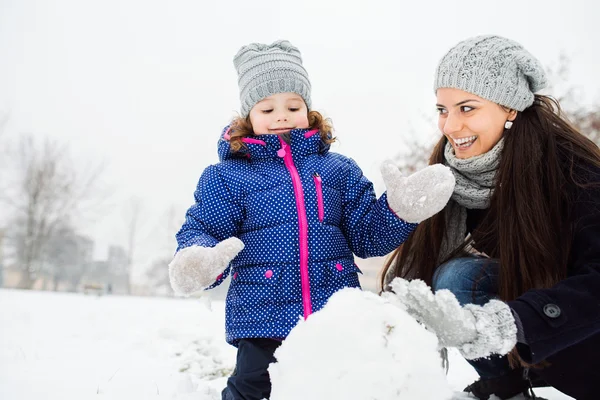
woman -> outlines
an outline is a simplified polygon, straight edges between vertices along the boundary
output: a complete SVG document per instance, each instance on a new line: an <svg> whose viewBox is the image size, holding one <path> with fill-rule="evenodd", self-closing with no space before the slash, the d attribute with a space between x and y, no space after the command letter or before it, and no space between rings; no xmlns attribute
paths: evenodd
<svg viewBox="0 0 600 400"><path fill-rule="evenodd" d="M597 146L580 133L561 116L558 103L549 97L533 94L545 86L546 80L541 64L517 42L497 36L480 36L462 41L445 55L437 68L435 86L440 129L443 135L431 155L430 163L444 163L452 169L456 179L456 186L451 200L439 214L421 223L411 237L396 250L384 270L382 286L414 316L437 334L442 346L457 347L479 373L480 379L465 389L477 398L486 399L493 394L504 400L521 393L528 397L530 385L549 385L577 399L600 399L596 384L600 379L600 154Z"/></svg>

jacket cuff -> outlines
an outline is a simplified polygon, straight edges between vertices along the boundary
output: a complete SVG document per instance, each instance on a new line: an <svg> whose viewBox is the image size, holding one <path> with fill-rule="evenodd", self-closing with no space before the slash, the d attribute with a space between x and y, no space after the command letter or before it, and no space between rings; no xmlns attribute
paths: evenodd
<svg viewBox="0 0 600 400"><path fill-rule="evenodd" d="M385 205L385 218L387 223L391 225L397 225L405 227L412 232L418 225L418 223L410 223L406 221L396 214L391 208L389 204L387 196L387 192L385 192L380 199Z"/></svg>
<svg viewBox="0 0 600 400"><path fill-rule="evenodd" d="M543 329L545 331L551 331L553 326L563 324L566 318L563 314L556 317L550 317L545 314L545 308L543 298L533 298L535 301L535 307L530 301L518 300L509 301L508 303L514 315L518 315L520 324L518 329L523 338L518 341L517 349L521 358L528 363L536 364L544 360L559 350L555 345L555 341L552 334L548 333L542 336L538 335L532 336L532 332L538 332Z"/></svg>
<svg viewBox="0 0 600 400"><path fill-rule="evenodd" d="M511 311L515 321L515 324L517 328L517 342L520 343L527 344L527 342L523 332L523 325L519 315L515 310L511 308Z"/></svg>

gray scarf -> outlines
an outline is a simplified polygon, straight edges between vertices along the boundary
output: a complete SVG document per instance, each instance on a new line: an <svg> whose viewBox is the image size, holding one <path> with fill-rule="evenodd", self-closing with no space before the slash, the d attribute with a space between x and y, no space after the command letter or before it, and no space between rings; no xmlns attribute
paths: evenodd
<svg viewBox="0 0 600 400"><path fill-rule="evenodd" d="M447 141L444 153L445 163L454 174L456 182L453 194L446 207L446 236L441 244L439 259L440 263L455 250L464 243L467 236L466 227L467 209L485 209L489 207L491 197L493 193L495 178L503 147L504 138L501 138L499 142L489 151L481 155L465 159L458 159L451 144ZM385 287L389 284L395 275L395 271L391 267L385 275Z"/></svg>
<svg viewBox="0 0 600 400"><path fill-rule="evenodd" d="M452 171L455 177L456 183L452 197L447 206L446 223L446 236L441 246L440 261L444 259L464 242L466 237L466 225L467 209L485 209L489 206L494 187L496 174L502 152L504 139L502 137L499 142L489 151L481 155L465 159L458 159L451 144L447 141L444 153L445 163Z"/></svg>

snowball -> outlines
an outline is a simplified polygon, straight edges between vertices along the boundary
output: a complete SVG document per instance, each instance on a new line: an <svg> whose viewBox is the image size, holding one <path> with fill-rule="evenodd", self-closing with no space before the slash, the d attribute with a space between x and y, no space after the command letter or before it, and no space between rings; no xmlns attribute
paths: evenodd
<svg viewBox="0 0 600 400"><path fill-rule="evenodd" d="M437 338L420 325L403 310L375 294L354 289L344 289L333 296L324 308L296 326L275 353L277 362L268 367L272 383L271 400L329 400L334 399L357 400L373 400L430 399L440 400L452 398L452 391L446 379L437 347Z"/></svg>

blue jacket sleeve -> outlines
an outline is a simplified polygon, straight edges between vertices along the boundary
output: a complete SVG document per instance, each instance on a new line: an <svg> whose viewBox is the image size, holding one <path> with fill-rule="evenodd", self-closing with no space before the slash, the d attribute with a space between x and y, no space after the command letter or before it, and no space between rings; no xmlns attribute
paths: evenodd
<svg viewBox="0 0 600 400"><path fill-rule="evenodd" d="M205 247L213 247L219 242L237 234L241 213L240 209L233 200L231 193L220 175L216 165L212 165L205 170L200 178L194 195L196 203L187 210L184 224L176 235L178 244L177 251L195 245ZM218 285L228 276L230 269L229 265L220 278L209 289Z"/></svg>
<svg viewBox="0 0 600 400"><path fill-rule="evenodd" d="M377 199L371 182L363 175L362 171L352 159L348 159L345 192L343 196L343 213L342 230L349 243L351 251L360 258L383 256L394 250L407 239L418 224L408 223L401 219L389 208L386 193Z"/></svg>
<svg viewBox="0 0 600 400"><path fill-rule="evenodd" d="M591 187L580 189L574 201L572 217L574 231L567 277L551 288L530 290L515 300L507 303L517 314L522 326L521 340L525 345L518 346L520 356L527 362L537 363L558 352L582 341L594 335L600 334L600 187ZM594 184L600 185L600 173L597 173Z"/></svg>

